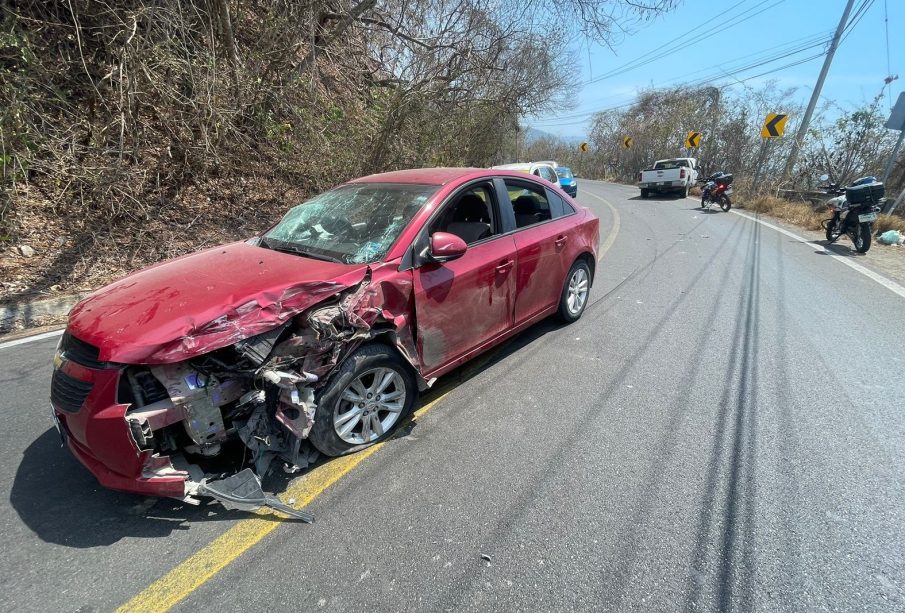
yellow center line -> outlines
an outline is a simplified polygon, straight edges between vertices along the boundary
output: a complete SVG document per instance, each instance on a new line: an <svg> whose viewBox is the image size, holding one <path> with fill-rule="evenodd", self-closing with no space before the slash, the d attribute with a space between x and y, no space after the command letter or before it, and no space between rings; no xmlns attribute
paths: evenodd
<svg viewBox="0 0 905 613"><path fill-rule="evenodd" d="M123 612L153 611L162 613L169 610L281 525L285 520L266 511L261 511L259 517L241 521L161 577L117 610ZM293 497L296 501L292 506L298 509L304 508L321 494L382 447L385 441L359 452L331 460L313 469L304 476L292 483L280 497L284 503ZM452 390L447 390L414 412L413 419L418 419L445 397Z"/></svg>
<svg viewBox="0 0 905 613"><path fill-rule="evenodd" d="M608 201L602 197L588 191L583 191L583 193L591 196L603 202L612 212L614 219L613 226L611 231L599 249L598 258L598 262L601 261L604 256L614 243L619 232L621 223L620 216L616 208Z"/></svg>

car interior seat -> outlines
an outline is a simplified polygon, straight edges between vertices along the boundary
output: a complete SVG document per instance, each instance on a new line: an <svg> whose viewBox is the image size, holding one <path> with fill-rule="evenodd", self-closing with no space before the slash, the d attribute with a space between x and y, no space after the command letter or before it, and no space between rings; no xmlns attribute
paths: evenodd
<svg viewBox="0 0 905 613"><path fill-rule="evenodd" d="M513 200L513 206L516 222L516 226L520 228L537 223L541 220L541 213L539 205L535 196L524 194Z"/></svg>
<svg viewBox="0 0 905 613"><path fill-rule="evenodd" d="M491 220L486 204L480 197L473 193L467 193L459 201L454 208L453 221L448 224L446 231L460 237L468 244L476 242L492 235Z"/></svg>

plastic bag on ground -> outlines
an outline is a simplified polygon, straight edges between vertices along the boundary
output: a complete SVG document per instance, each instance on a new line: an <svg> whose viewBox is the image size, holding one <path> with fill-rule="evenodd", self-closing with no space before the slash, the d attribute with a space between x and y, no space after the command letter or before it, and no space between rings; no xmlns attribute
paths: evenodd
<svg viewBox="0 0 905 613"><path fill-rule="evenodd" d="M880 243L888 245L902 245L905 238L902 233L895 230L890 230L880 235L878 239Z"/></svg>

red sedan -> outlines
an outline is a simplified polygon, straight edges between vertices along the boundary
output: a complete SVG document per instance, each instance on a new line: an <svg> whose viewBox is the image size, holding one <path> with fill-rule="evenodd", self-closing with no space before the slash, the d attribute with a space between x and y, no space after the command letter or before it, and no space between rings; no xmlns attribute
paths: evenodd
<svg viewBox="0 0 905 613"><path fill-rule="evenodd" d="M319 451L331 457L383 441L414 407L418 393L443 374L549 315L575 322L585 309L595 270L600 221L556 187L519 172L444 168L393 172L353 180L290 210L277 225L259 237L195 253L144 269L93 293L74 308L55 358L51 397L57 425L72 452L106 487L136 493L175 497L190 501L203 494L233 503L265 504L259 482L277 460L287 471L302 469ZM210 478L223 473L223 457L244 458L249 467L222 481Z"/></svg>

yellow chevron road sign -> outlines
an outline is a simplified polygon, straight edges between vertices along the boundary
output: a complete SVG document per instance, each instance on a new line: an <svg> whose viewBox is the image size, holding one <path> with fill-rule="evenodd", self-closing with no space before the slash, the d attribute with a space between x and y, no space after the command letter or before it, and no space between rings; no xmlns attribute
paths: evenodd
<svg viewBox="0 0 905 613"><path fill-rule="evenodd" d="M778 138L783 136L785 126L788 119L788 114L769 113L767 116L761 131L761 136L764 138Z"/></svg>

